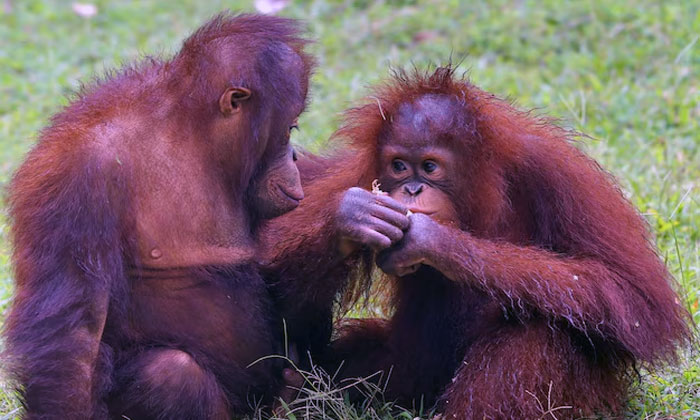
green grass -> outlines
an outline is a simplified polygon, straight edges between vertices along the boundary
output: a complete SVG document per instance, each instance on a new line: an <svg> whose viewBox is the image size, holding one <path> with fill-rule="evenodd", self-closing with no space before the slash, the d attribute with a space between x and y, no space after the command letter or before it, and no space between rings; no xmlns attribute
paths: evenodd
<svg viewBox="0 0 700 420"><path fill-rule="evenodd" d="M691 1L524 1L354 1L295 1L281 14L308 20L310 34L319 41L312 48L319 58L319 68L313 79L311 107L301 120L301 132L294 139L307 148L318 151L338 123L338 113L367 92L366 86L387 76L389 66L446 62L450 56L464 60L462 65L476 84L499 95L516 99L519 105L560 118L563 124L592 136L582 147L613 173L653 228L660 251L682 288L682 294L696 321L700 322L699 190L700 166L700 3ZM147 54L170 54L178 49L181 40L208 17L226 8L251 11L252 1L98 1L99 14L88 21L73 14L69 1L3 0L5 10L0 14L0 187L4 187L49 117L63 106L80 84L99 72ZM626 418L700 418L700 355L689 351L679 367L654 375L644 374L641 385L634 390ZM12 286L5 212L0 209L0 311L5 311L11 298ZM337 410L329 410L328 418L411 418L407 412L396 417L381 409L353 412L337 399L321 392L315 395L319 407L337 404ZM3 389L0 378L0 419L16 417L17 404Z"/></svg>

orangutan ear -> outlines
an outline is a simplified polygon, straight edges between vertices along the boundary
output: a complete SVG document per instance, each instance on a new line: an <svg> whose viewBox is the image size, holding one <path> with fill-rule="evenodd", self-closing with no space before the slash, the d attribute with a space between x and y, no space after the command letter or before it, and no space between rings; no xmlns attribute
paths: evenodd
<svg viewBox="0 0 700 420"><path fill-rule="evenodd" d="M219 104L220 110L223 115L228 116L233 114L241 109L241 104L250 98L252 92L248 89L243 87L229 87L224 91L219 100Z"/></svg>

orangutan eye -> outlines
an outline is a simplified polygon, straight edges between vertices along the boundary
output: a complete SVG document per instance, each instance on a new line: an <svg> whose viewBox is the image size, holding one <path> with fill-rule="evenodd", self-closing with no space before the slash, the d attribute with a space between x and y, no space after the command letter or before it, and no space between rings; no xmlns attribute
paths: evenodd
<svg viewBox="0 0 700 420"><path fill-rule="evenodd" d="M437 168L437 164L435 162L431 161L425 161L423 164L423 168L425 172L430 174L430 173L434 172Z"/></svg>
<svg viewBox="0 0 700 420"><path fill-rule="evenodd" d="M402 172L406 170L407 169L406 166L401 160L395 159L396 160L392 161L392 167L395 172Z"/></svg>
<svg viewBox="0 0 700 420"><path fill-rule="evenodd" d="M294 124L289 127L289 132L291 133L294 129L299 130L299 128L298 124Z"/></svg>

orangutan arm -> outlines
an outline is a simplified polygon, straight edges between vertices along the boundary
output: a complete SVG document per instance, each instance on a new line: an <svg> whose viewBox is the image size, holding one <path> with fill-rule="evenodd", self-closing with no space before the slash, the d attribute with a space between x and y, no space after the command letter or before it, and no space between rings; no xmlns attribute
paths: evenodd
<svg viewBox="0 0 700 420"><path fill-rule="evenodd" d="M386 272L400 276L411 273L421 264L432 266L453 281L480 287L503 305L525 319L538 313L545 316L565 320L573 327L585 333L620 342L630 351L642 350L649 347L647 341L655 339L659 329L666 328L656 300L644 293L637 282L650 280L631 276L629 271L609 265L598 259L583 255L564 255L533 246L519 246L508 242L477 238L464 231L439 224L425 215L417 214L411 216L411 227L400 243L379 255L378 264ZM667 287L665 277L653 280L663 287Z"/></svg>

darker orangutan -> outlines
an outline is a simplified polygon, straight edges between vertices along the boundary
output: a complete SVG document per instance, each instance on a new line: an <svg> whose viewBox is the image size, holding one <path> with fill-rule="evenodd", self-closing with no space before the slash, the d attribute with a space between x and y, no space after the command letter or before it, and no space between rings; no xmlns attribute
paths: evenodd
<svg viewBox="0 0 700 420"><path fill-rule="evenodd" d="M262 221L296 208L303 195L289 135L305 105L312 60L303 50L306 43L295 21L273 17L221 14L195 32L172 59L165 61L151 59L118 72L88 88L54 118L13 178L9 194L17 290L5 330L9 365L26 411L25 418L225 419L250 410L251 404L266 402L283 391L283 366L278 360L254 363L259 357L283 353L282 320L276 312L253 257L256 251L255 232Z"/></svg>
<svg viewBox="0 0 700 420"><path fill-rule="evenodd" d="M288 238L268 247L268 266L275 295L288 298L280 305L294 335L317 355L317 359L339 378L365 377L382 370L387 378L385 397L405 405L435 406L446 419L512 419L561 418L620 413L634 367L651 367L674 358L677 346L688 338L688 317L672 287L672 278L655 252L647 226L607 173L569 142L572 134L543 119L530 115L454 76L452 68L440 68L432 74L397 72L394 79L376 90L365 105L347 111L345 124L334 137L347 142L348 150L333 157L308 160L310 178L301 165L307 198L298 209L270 223L267 229L277 237ZM381 293L392 312L389 319L343 319L328 353L322 343L329 338L332 294L343 289L347 304L369 289L368 250L377 251L376 262L385 275ZM304 336L303 324L317 318L316 336ZM376 178L387 195L376 195L367 190ZM293 235L284 229L294 225Z"/></svg>

